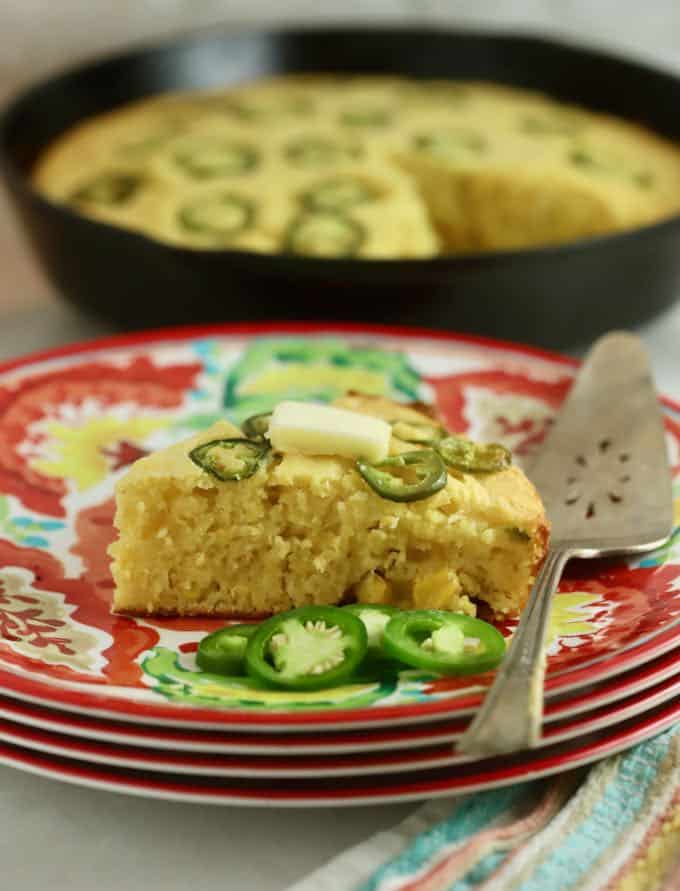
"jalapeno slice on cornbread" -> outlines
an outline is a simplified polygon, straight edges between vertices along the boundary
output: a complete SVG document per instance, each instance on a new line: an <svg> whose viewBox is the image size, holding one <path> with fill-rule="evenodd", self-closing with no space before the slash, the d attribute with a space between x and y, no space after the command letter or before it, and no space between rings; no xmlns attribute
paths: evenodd
<svg viewBox="0 0 680 891"><path fill-rule="evenodd" d="M365 181L357 177L351 176L339 176L319 183L301 195L301 202L308 210L327 212L344 212L358 205L372 202L380 196L377 190Z"/></svg>
<svg viewBox="0 0 680 891"><path fill-rule="evenodd" d="M134 197L144 184L144 177L140 174L129 172L112 171L102 173L93 179L78 187L72 194L70 199L72 203L98 205L107 207L124 205Z"/></svg>
<svg viewBox="0 0 680 891"><path fill-rule="evenodd" d="M249 229L254 222L256 211L254 203L248 199L233 193L224 193L219 195L203 197L180 207L177 213L178 225L189 233L219 238L235 236Z"/></svg>
<svg viewBox="0 0 680 891"><path fill-rule="evenodd" d="M259 162L259 153L252 145L230 141L208 141L203 144L178 152L174 156L175 164L188 176L195 179L208 179L231 176L236 176L251 171L256 168Z"/></svg>
<svg viewBox="0 0 680 891"><path fill-rule="evenodd" d="M284 238L284 250L291 253L319 257L351 257L357 254L366 240L366 231L361 224L339 213L328 211L317 211L304 214L291 223Z"/></svg>

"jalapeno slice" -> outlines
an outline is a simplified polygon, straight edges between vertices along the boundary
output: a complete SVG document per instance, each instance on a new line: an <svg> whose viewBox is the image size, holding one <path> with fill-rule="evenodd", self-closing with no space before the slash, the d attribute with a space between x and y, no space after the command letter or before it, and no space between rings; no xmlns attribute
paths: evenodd
<svg viewBox="0 0 680 891"><path fill-rule="evenodd" d="M189 176L196 179L210 179L219 177L240 175L254 169L259 161L259 154L252 146L234 142L209 142L190 150L177 152L174 157L175 163Z"/></svg>
<svg viewBox="0 0 680 891"><path fill-rule="evenodd" d="M225 627L206 636L199 643L196 659L198 666L204 671L216 674L236 676L245 674L245 654L248 642L259 626L255 624L239 624Z"/></svg>
<svg viewBox="0 0 680 891"><path fill-rule="evenodd" d="M483 152L486 147L486 139L475 131L463 130L456 131L435 131L416 135L413 140L413 145L415 149L437 157L443 157L460 156L461 151L476 154Z"/></svg>
<svg viewBox="0 0 680 891"><path fill-rule="evenodd" d="M402 441L417 444L425 444L429 445L437 442L446 436L447 432L442 426L432 422L416 422L408 420L397 419L388 422L392 428L393 435Z"/></svg>
<svg viewBox="0 0 680 891"><path fill-rule="evenodd" d="M246 199L230 193L203 198L180 208L178 212L178 221L181 227L193 233L220 238L231 237L245 231L253 224L255 216L255 209L253 203Z"/></svg>
<svg viewBox="0 0 680 891"><path fill-rule="evenodd" d="M378 193L369 185L360 179L348 175L327 180L318 184L308 191L301 195L301 203L311 211L334 212L344 212L358 205L371 202L378 197Z"/></svg>
<svg viewBox="0 0 680 891"><path fill-rule="evenodd" d="M453 436L447 436L436 443L435 447L447 465L464 472L475 473L488 473L502 471L511 465L512 457L510 451L502 445L495 443L482 444L474 442L463 437Z"/></svg>
<svg viewBox="0 0 680 891"><path fill-rule="evenodd" d="M577 134L580 128L580 122L575 118L564 115L565 116L528 116L522 119L520 123L520 129L525 133L533 136L548 137L556 136L567 137L573 136Z"/></svg>
<svg viewBox="0 0 680 891"><path fill-rule="evenodd" d="M341 608L308 606L275 616L261 624L248 643L246 654L246 667L250 676L271 685L293 690L308 691L323 689L344 683L352 676L367 652L367 635L363 623L355 616Z"/></svg>
<svg viewBox="0 0 680 891"><path fill-rule="evenodd" d="M106 206L116 206L124 204L134 197L143 184L143 179L141 175L129 172L113 172L101 174L82 186L72 193L70 201L79 204L96 204Z"/></svg>
<svg viewBox="0 0 680 891"><path fill-rule="evenodd" d="M391 618L400 612L398 608L387 605L379 606L370 604L352 603L343 607L344 610L351 613L361 620L366 630L367 636L367 656L373 659L384 659L383 642L384 629Z"/></svg>
<svg viewBox="0 0 680 891"><path fill-rule="evenodd" d="M340 122L345 125L355 127L360 127L379 128L388 126L392 123L393 117L393 113L389 109L381 107L370 107L357 107L347 109L340 114Z"/></svg>
<svg viewBox="0 0 680 891"><path fill-rule="evenodd" d="M221 100L218 104L219 110L239 119L252 123L265 123L270 120L289 116L296 117L307 117L313 115L316 109L315 101L310 97L302 95L278 101L260 102L245 101L234 97Z"/></svg>
<svg viewBox="0 0 680 891"><path fill-rule="evenodd" d="M201 444L189 452L189 457L193 463L221 481L240 481L253 476L262 464L269 451L269 446L261 441L233 438L235 439L220 439Z"/></svg>
<svg viewBox="0 0 680 891"><path fill-rule="evenodd" d="M320 167L340 162L346 158L353 158L360 157L361 151L357 146L346 146L332 140L319 137L301 137L290 142L285 146L284 155L289 162L301 167Z"/></svg>
<svg viewBox="0 0 680 891"><path fill-rule="evenodd" d="M292 223L284 240L283 249L294 254L322 257L351 257L357 254L366 240L365 228L355 221L340 214L328 212L316 212L303 215Z"/></svg>
<svg viewBox="0 0 680 891"><path fill-rule="evenodd" d="M373 464L358 460L356 464L358 471L373 491L385 499L397 502L411 502L430 497L446 486L447 478L447 471L442 459L434 449L424 449L417 451L403 453Z"/></svg>
<svg viewBox="0 0 680 891"><path fill-rule="evenodd" d="M268 430L273 412L266 412L253 415L246 419L241 426L241 428L248 439L256 441L263 440Z"/></svg>
<svg viewBox="0 0 680 891"><path fill-rule="evenodd" d="M582 148L575 148L569 154L569 162L585 171L597 174L612 175L626 177L630 177L633 183L642 188L648 188L652 186L654 181L653 175L648 171L634 171L627 168L625 164L612 159L598 157L586 149Z"/></svg>
<svg viewBox="0 0 680 891"><path fill-rule="evenodd" d="M465 615L436 610L415 610L400 613L389 620L384 631L383 646L386 654L413 667L451 675L480 673L496 668L501 661L505 651L505 642L502 634L493 626L483 621Z"/></svg>

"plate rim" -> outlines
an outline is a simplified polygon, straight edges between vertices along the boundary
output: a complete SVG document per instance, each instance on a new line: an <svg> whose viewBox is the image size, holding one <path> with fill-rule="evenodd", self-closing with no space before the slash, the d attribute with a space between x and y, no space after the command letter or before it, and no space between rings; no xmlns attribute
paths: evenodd
<svg viewBox="0 0 680 891"><path fill-rule="evenodd" d="M281 752L264 755L232 754L173 752L169 750L156 750L104 741L80 740L55 732L40 730L0 719L0 742L88 763L153 772L169 772L184 776L200 776L212 778L300 779L305 778L339 778L345 776L373 776L396 773L411 773L419 770L438 769L498 761L498 758L477 758L456 753L455 744L462 734L462 730L408 749L378 749L366 752L306 753ZM538 751L592 734L640 716L672 700L680 701L680 671L655 685L655 689L636 692L615 703L611 708L607 705L565 721L563 726L550 727L533 751Z"/></svg>
<svg viewBox="0 0 680 891"><path fill-rule="evenodd" d="M364 731L360 731L355 740L349 740L347 731L326 731L320 734L260 734L244 731L231 731L233 737L227 742L229 731L208 731L213 739L200 742L186 730L166 726L128 723L125 728L116 727L112 736L110 728L93 726L82 728L93 716L52 709L54 716L31 715L32 703L6 696L0 703L0 719L15 724L85 740L150 749L160 751L168 750L199 754L235 755L252 753L305 755L315 753L339 754L382 750L401 751L427 744L427 739L443 735L448 723L434 721L413 725L390 725ZM593 692L564 699L547 708L544 717L544 725L585 715L604 706L643 692L679 673L676 649L654 660L662 663L660 668L646 665L647 677L634 677L622 682L619 676L614 676L615 690L611 689L611 680L596 684ZM104 726L107 719L98 719ZM598 689L609 684L610 689ZM456 718L449 723L456 724Z"/></svg>
<svg viewBox="0 0 680 891"><path fill-rule="evenodd" d="M390 788L362 788L359 795L356 788L330 795L327 787L324 792L297 790L288 792L276 789L251 790L247 792L214 786L205 786L200 793L188 783L177 782L184 777L168 774L174 781L159 781L141 772L140 778L128 776L134 771L126 770L122 776L74 762L61 764L55 759L18 747L0 743L0 765L14 767L28 772L78 785L148 798L202 804L261 807L337 807L396 803L431 799L501 787L522 781L544 777L588 764L617 753L659 734L678 721L680 714L680 700L673 704L660 706L637 722L630 720L624 730L616 729L609 735L605 730L596 735L597 739L564 751L505 767L496 778L488 772L477 775L422 780L419 774L407 784L402 783Z"/></svg>

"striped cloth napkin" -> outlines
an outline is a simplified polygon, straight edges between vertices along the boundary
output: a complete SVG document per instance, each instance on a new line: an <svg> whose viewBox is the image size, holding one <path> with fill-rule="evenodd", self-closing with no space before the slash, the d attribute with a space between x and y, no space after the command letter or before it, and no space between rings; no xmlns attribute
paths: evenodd
<svg viewBox="0 0 680 891"><path fill-rule="evenodd" d="M561 891L680 891L680 724L660 735L588 769L461 797L429 802L392 830L383 832L348 850L288 890L297 891Z"/></svg>

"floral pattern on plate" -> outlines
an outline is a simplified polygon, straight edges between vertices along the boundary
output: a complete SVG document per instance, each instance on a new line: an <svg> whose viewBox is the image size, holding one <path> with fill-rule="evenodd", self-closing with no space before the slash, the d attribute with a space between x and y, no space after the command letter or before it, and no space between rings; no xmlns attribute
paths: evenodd
<svg viewBox="0 0 680 891"><path fill-rule="evenodd" d="M0 373L0 669L6 689L17 676L65 691L75 705L79 693L98 691L123 703L169 703L187 714L192 707L280 712L361 709L449 700L452 708L491 681L489 676L470 679L441 679L404 671L398 683L355 684L319 695L264 691L245 679L222 679L197 671L193 654L199 637L221 623L194 619L156 620L111 615L112 586L107 548L113 538L113 484L135 459L205 427L225 415L237 423L285 398L329 400L350 389L434 403L452 429L508 444L520 464L531 460L571 384L574 366L566 360L519 347L448 336L398 333L368 329L301 331L265 328L260 336L246 337L236 329L211 329L202 334L139 335L122 342L76 348L53 358L22 361ZM680 531L673 540L653 554L630 561L573 562L562 582L551 623L549 674L576 668L587 660L611 654L680 618ZM678 472L680 435L677 411L667 406L668 447Z"/></svg>

